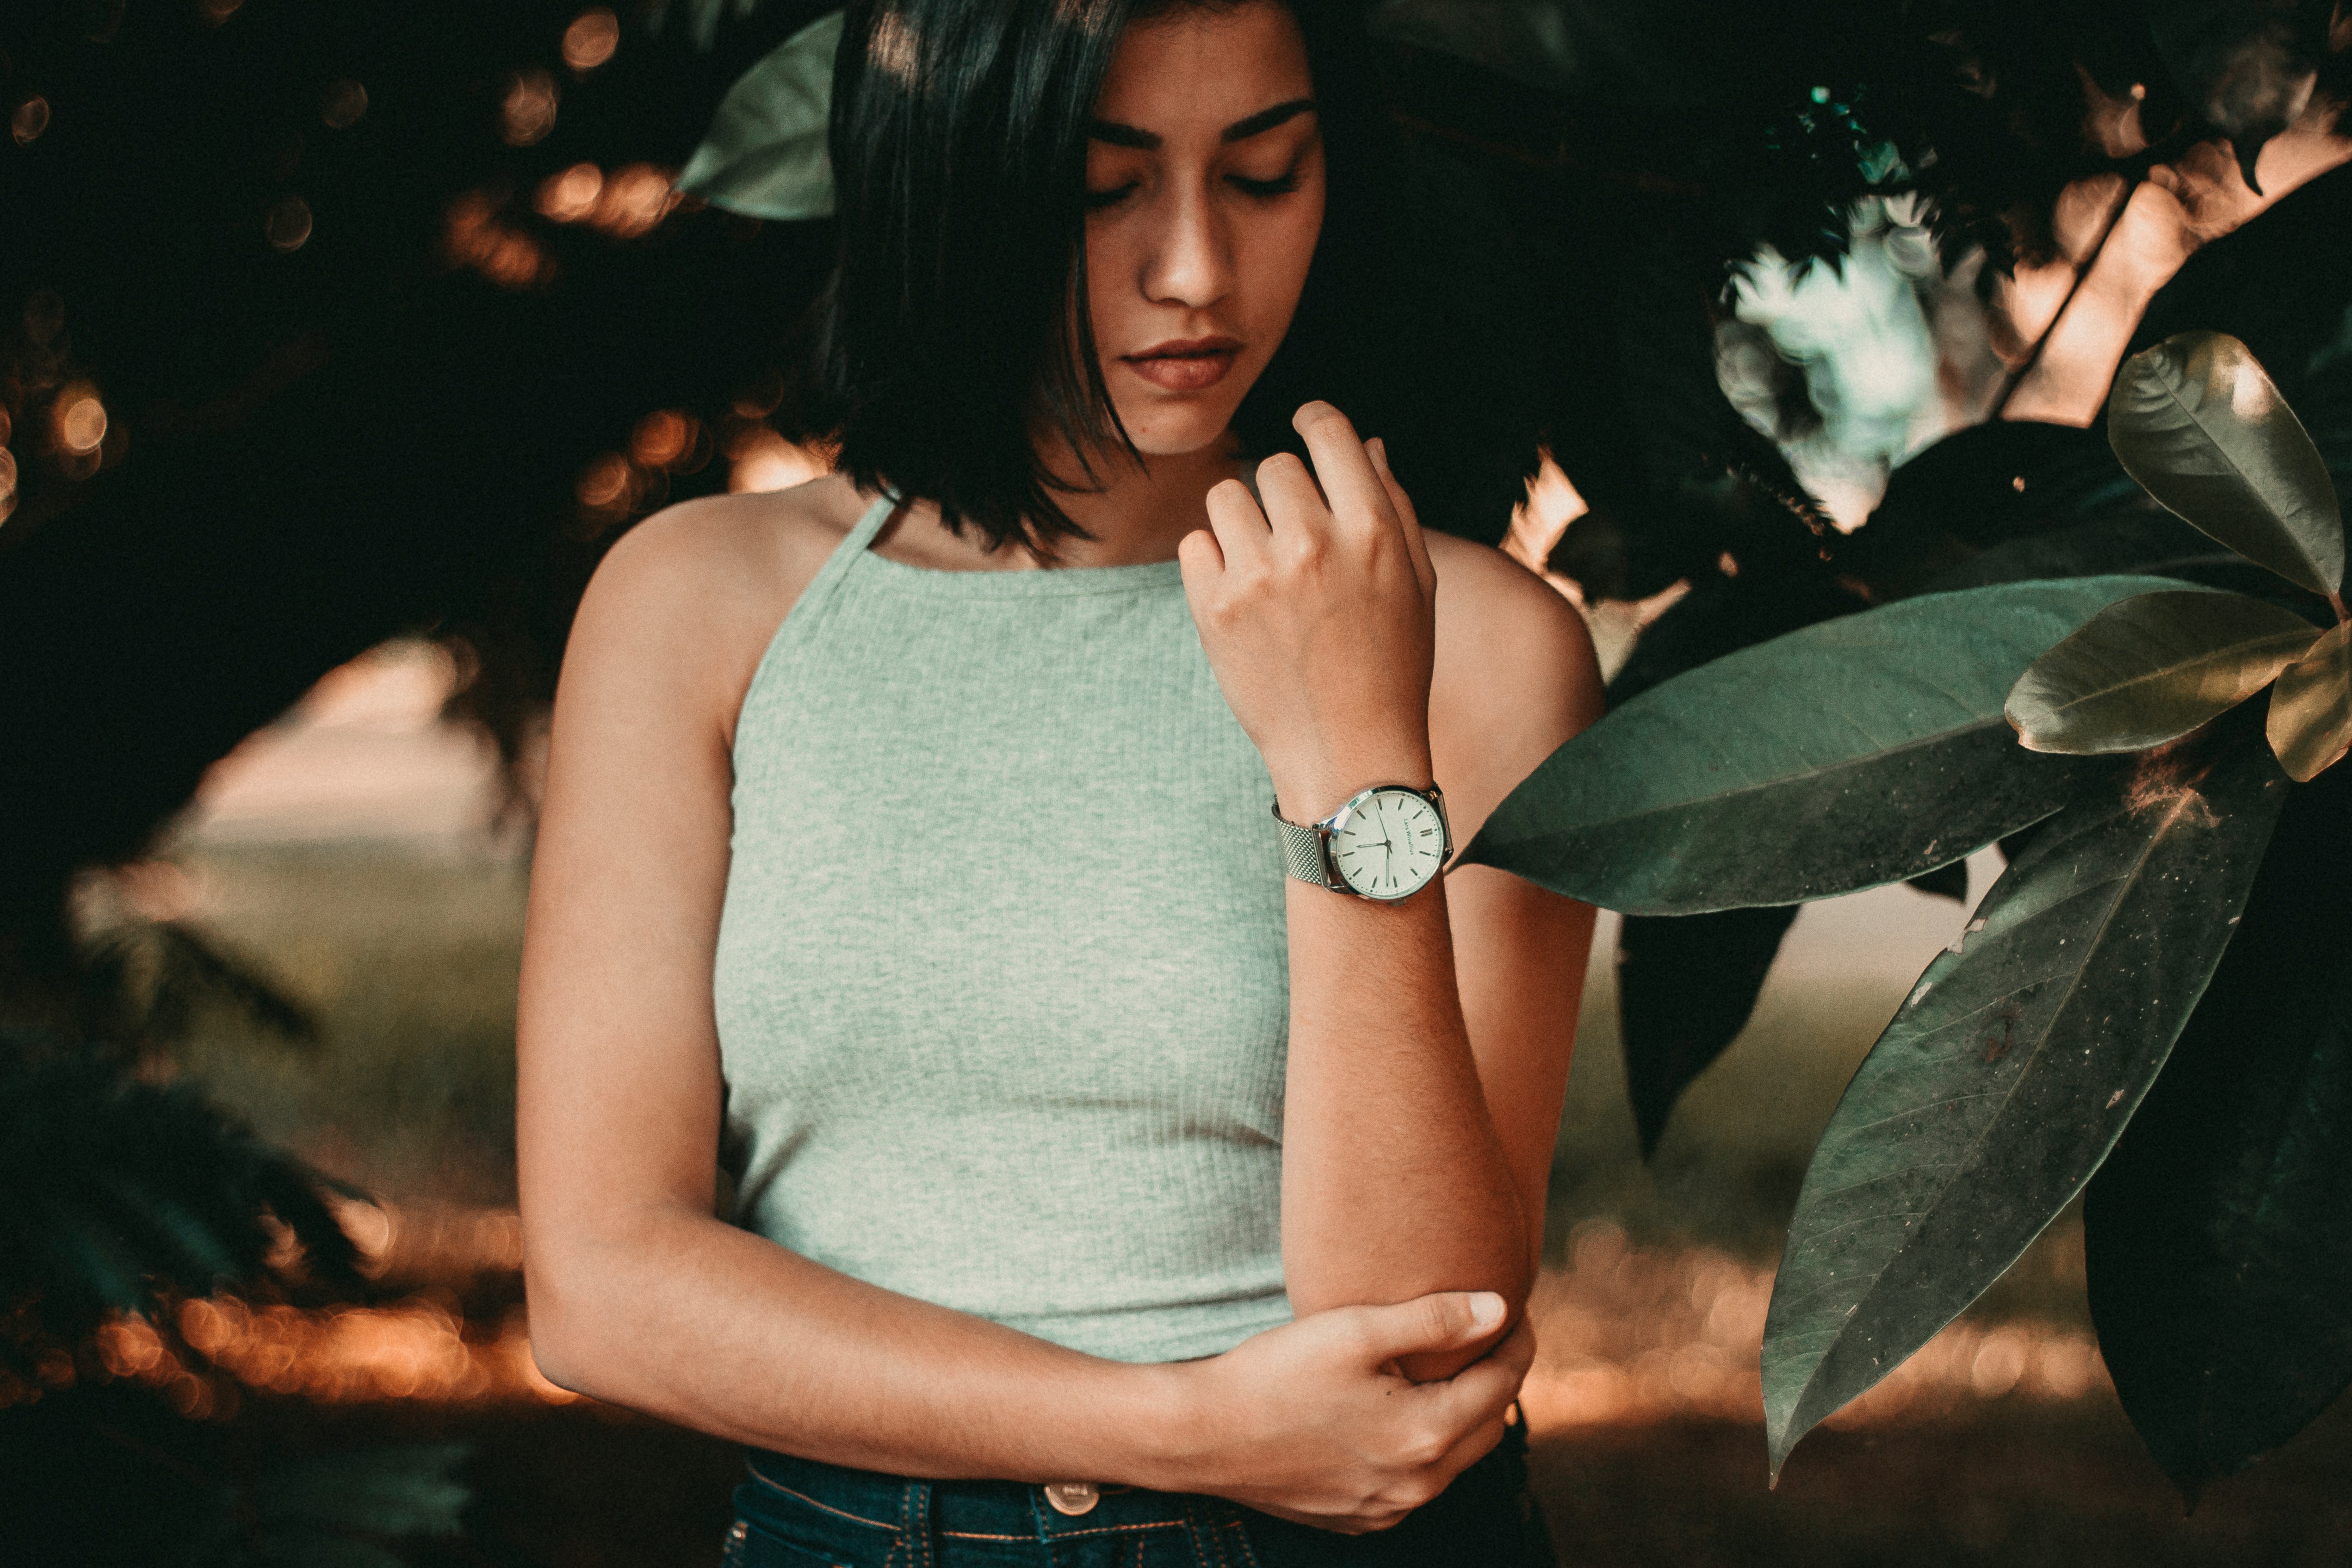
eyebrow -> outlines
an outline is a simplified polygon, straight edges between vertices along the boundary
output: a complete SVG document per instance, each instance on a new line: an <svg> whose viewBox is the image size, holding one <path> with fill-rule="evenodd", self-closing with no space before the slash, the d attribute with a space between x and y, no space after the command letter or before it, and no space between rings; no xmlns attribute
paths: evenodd
<svg viewBox="0 0 2352 1568"><path fill-rule="evenodd" d="M1254 138L1304 113L1315 112L1316 105L1310 99L1298 99L1280 103L1224 127L1220 135L1221 142L1231 144ZM1090 120L1087 127L1087 138L1115 145L1146 151L1158 150L1163 139L1156 132L1116 121Z"/></svg>

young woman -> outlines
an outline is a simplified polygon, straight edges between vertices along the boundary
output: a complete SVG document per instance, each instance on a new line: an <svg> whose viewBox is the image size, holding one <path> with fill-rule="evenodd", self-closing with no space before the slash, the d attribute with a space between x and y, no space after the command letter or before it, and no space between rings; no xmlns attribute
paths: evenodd
<svg viewBox="0 0 2352 1568"><path fill-rule="evenodd" d="M1290 404L1308 458L1245 450L1246 398L1317 292L1349 182L1310 16L1270 0L1149 6L1123 0L887 0L851 6L836 76L833 141L843 240L826 348L842 409L840 473L789 491L674 507L621 542L590 586L567 653L532 892L522 994L520 1150L534 1352L559 1384L752 1446L731 1552L750 1563L1548 1563L1507 1413L1533 1351L1523 1326L1591 913L1487 868L1434 873L1516 782L1597 711L1599 684L1580 620L1549 589L1497 553L1422 530L1383 450L1327 403Z"/></svg>

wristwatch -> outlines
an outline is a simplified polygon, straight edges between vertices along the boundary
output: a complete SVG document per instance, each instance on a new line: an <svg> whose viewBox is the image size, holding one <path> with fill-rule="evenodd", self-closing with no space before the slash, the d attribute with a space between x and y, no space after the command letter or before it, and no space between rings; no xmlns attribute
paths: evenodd
<svg viewBox="0 0 2352 1568"><path fill-rule="evenodd" d="M1441 791L1433 784L1427 791L1402 785L1374 785L1358 793L1329 816L1311 824L1296 824L1282 817L1278 800L1273 805L1288 876L1334 890L1382 901L1407 899L1434 879L1451 857L1453 846Z"/></svg>

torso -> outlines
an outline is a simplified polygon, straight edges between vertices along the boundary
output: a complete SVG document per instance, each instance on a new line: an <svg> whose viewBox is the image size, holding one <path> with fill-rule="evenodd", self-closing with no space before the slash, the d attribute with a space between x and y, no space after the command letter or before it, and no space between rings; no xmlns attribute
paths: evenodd
<svg viewBox="0 0 2352 1568"><path fill-rule="evenodd" d="M991 936L979 968L940 975L923 964L942 931L908 932L863 904L797 906L795 878L855 874L864 846L887 843L905 812L880 764L822 744L795 756L790 737L836 728L767 694L792 691L793 617L874 509L847 481L831 478L792 491L687 503L656 521L650 546L679 566L696 606L688 661L711 707L694 721L736 754L736 812L717 996L727 1075L743 1092L728 1110L731 1137L751 1150L738 1215L781 1242L873 1280L1103 1354L1149 1359L1210 1353L1287 1315L1279 1287L1279 1104L1287 980L1264 768L1223 705L1185 609L1175 563L1096 569L1094 579L1150 581L1150 613L1108 631L1122 646L1136 627L1194 662L1172 696L1188 753L1217 759L1152 807L1182 816L1196 862L1257 834L1270 851L1206 893L1213 918L1174 932L1152 925L1161 889L1119 869L1147 853L1140 838L1088 872L1108 892L1047 877L1027 883L1024 897L1042 905L1078 893L1033 935ZM985 1194L985 1173L869 1213L897 1237L937 1209L951 1237L993 1230L1024 1242L1009 1271L965 1258L946 1274L907 1275L890 1237L867 1249L856 1206L831 1203L823 1227L795 1229L789 1160L824 1123L854 1136L801 1172L837 1194L944 1169L963 1143L1002 1144L1002 1128L967 1139L951 1113L887 1126L892 1089L924 1070L903 1037L954 1017L959 985L983 988L990 964L1021 966L1043 957L1050 984L1006 992L976 1048L948 1047L982 1066L945 1103L1007 1108L1055 1101L1057 1066L1077 1061L1095 1148L1024 1209L1012 1199L1037 1173L1015 1169L986 1215L936 1198ZM1432 534L1441 582L1432 751L1461 843L1539 755L1510 734L1525 700L1528 616L1576 618L1550 590L1495 551ZM1208 1228L1141 1268L1150 1288L1132 1300L1106 1296L1104 1279L1138 1272L1134 1258L1086 1275L1076 1296L1052 1296L1056 1249L1088 1248L1129 1214L1205 1183L1212 1187L1155 1217L1161 1232L1206 1220ZM1202 1026L1232 1060L1183 1059L1183 1029L1129 1044L1118 1029L1121 976L1150 967L1154 951L1191 955L1133 994L1148 1013L1192 994L1226 992ZM789 834L766 836L747 816L744 784L754 773L850 804L814 826L838 845L803 868ZM973 704L1055 692L1085 661L1065 651L1056 660L935 664L930 676ZM859 558L872 576L988 592L976 576L925 565L925 531L903 523ZM1044 994L1078 997L1099 1012L1040 1042L1041 1060L1003 1054L1010 1013ZM994 930L1019 930L1018 912L966 910L922 894L922 855L881 868L900 900ZM1179 1115L1171 1108L1213 1079L1214 1115ZM1027 569L1061 595L1090 573ZM1164 1061L1130 1083L1112 1069L1157 1051ZM1169 782L1130 767L1108 787L1131 791ZM860 1040L897 1036L868 1075ZM878 667L911 635L849 656ZM1090 946L1104 908L1123 911L1099 951ZM793 948L816 957L777 981L777 963ZM916 659L901 695L929 688ZM1047 836L1085 837L1075 817ZM1022 1137L1051 1143L1051 1131L1034 1124ZM801 1015L831 1005L813 1031ZM998 760L1024 754L1019 735Z"/></svg>
<svg viewBox="0 0 2352 1568"><path fill-rule="evenodd" d="M866 549L883 502L806 585L761 661L735 725L734 835L713 977L730 1142L740 1150L739 1221L804 1256L868 1281L1112 1359L1166 1361L1215 1353L1287 1319L1278 1232L1287 984L1282 870L1272 856L1234 853L1266 839L1271 783L1206 665L1173 561L1079 570L951 573L914 567Z"/></svg>

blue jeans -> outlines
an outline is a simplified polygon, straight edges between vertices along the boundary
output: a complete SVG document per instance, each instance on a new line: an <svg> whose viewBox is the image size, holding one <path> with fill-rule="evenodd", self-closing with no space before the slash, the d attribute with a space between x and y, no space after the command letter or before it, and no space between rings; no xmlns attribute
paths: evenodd
<svg viewBox="0 0 2352 1568"><path fill-rule="evenodd" d="M1212 1497L1107 1487L1083 1513L1068 1514L1048 1504L1043 1487L1000 1481L922 1481L754 1450L748 1460L751 1478L734 1494L738 1518L728 1540L724 1568L1551 1568L1556 1560L1527 1486L1524 1428L1514 1425L1498 1448L1458 1476L1446 1491L1391 1531L1351 1538L1292 1523Z"/></svg>

